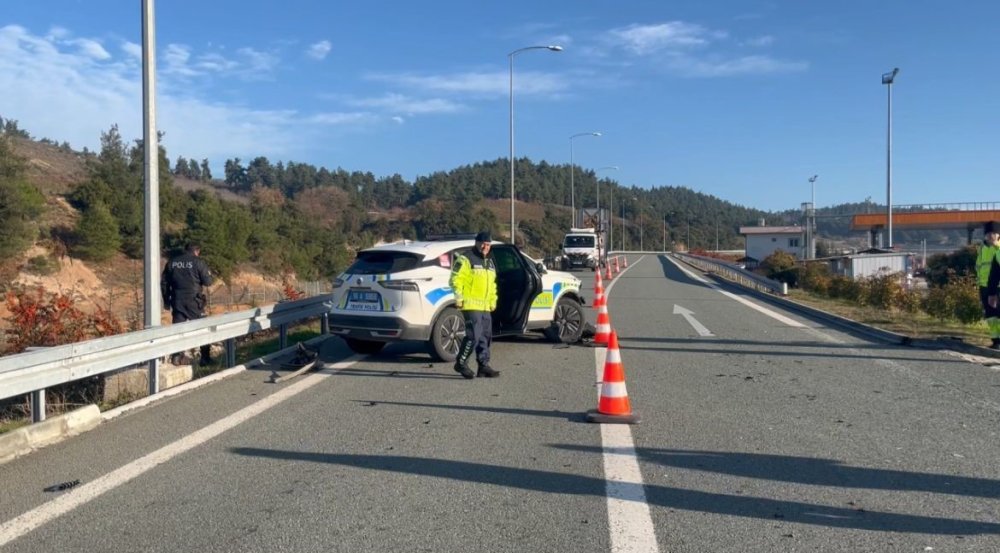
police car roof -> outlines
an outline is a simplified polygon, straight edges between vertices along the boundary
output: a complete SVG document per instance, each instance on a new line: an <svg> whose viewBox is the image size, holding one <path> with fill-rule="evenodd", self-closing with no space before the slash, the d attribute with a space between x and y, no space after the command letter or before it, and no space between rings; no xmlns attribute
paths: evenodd
<svg viewBox="0 0 1000 553"><path fill-rule="evenodd" d="M391 251L415 253L426 257L440 255L456 248L465 247L473 247L475 243L474 236L466 239L422 240L424 241L406 240L383 244L361 250L366 252L377 251ZM491 244L501 244L504 243L495 240Z"/></svg>

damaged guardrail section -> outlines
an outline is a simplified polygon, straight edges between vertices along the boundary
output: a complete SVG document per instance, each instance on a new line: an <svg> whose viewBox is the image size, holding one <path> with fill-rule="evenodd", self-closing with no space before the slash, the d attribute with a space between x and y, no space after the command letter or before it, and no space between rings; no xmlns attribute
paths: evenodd
<svg viewBox="0 0 1000 553"><path fill-rule="evenodd" d="M287 326L304 319L321 317L323 333L327 332L326 316L330 295L321 295L300 300L283 302L263 307L208 317L167 326L158 326L123 334L0 357L0 400L28 394L32 394L32 418L35 423L45 419L44 392L46 388L114 371L127 366L149 364L151 393L156 393L158 384L159 359L173 353L198 347L205 344L226 342L226 366L235 366L235 339L258 331L275 328L279 329L282 349L286 346Z"/></svg>

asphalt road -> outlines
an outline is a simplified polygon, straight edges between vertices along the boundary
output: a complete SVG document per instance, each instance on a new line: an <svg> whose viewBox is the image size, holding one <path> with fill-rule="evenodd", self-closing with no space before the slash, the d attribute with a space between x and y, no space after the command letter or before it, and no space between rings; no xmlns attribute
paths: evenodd
<svg viewBox="0 0 1000 553"><path fill-rule="evenodd" d="M559 347L533 337L495 342L494 359L502 378L465 381L446 364L432 364L419 347L393 346L373 358L352 357L336 337L321 346L326 369L279 385L267 384L270 369L252 370L111 420L92 431L0 466L0 551L35 552L68 551L350 551L517 552L624 551L1000 551L1000 373L947 353L873 343L699 280L661 256L630 257L630 268L610 283L609 317L619 336L631 405L643 421L636 426L590 424L583 415L596 406L595 376L603 368L603 350L580 346ZM48 486L78 479L81 485L59 492L44 492ZM589 286L594 274L579 272Z"/></svg>

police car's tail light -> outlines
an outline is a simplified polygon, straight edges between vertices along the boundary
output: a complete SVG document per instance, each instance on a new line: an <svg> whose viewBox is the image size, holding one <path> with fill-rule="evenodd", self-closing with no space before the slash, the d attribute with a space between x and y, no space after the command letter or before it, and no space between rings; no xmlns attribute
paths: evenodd
<svg viewBox="0 0 1000 553"><path fill-rule="evenodd" d="M379 285L387 289L407 291L419 291L417 284L411 280L385 280L379 282Z"/></svg>

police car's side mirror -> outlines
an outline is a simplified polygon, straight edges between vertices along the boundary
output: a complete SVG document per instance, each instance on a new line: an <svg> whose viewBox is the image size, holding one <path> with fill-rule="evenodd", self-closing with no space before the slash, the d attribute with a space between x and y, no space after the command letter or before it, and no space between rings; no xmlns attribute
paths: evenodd
<svg viewBox="0 0 1000 553"><path fill-rule="evenodd" d="M535 265L537 270L541 273L543 274L547 272L546 268L544 264L545 263L537 262Z"/></svg>

